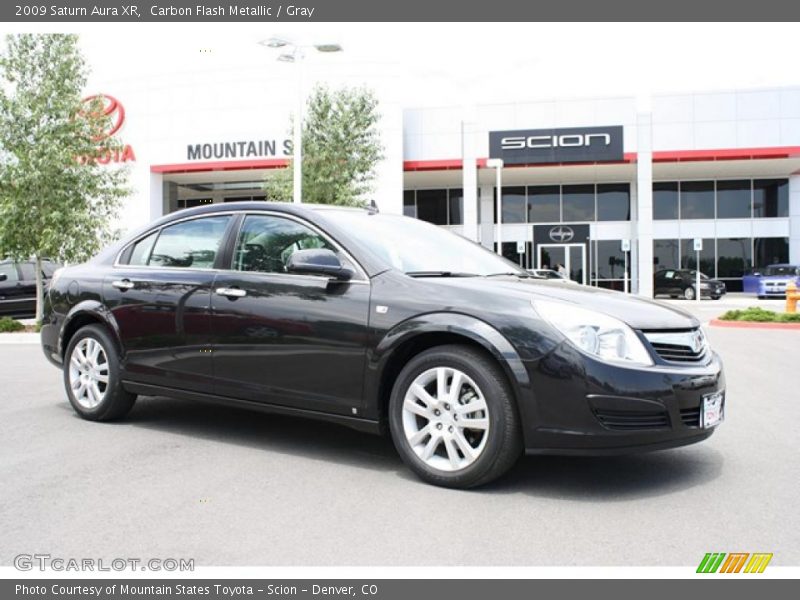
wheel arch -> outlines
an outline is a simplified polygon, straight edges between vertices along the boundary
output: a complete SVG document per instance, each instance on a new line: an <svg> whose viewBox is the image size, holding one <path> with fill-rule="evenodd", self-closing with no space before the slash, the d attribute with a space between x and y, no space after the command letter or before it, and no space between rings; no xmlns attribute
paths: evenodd
<svg viewBox="0 0 800 600"><path fill-rule="evenodd" d="M385 426L389 399L394 382L402 369L409 360L421 352L440 345L457 344L466 345L481 350L498 363L511 386L517 408L521 416L524 414L522 398L525 389L530 388L530 380L525 365L514 347L502 333L484 321L468 315L448 313L433 313L413 318L397 325L387 332L375 348L369 369L374 375L373 380L367 387L367 397L376 398L376 405L371 407L379 421Z"/></svg>
<svg viewBox="0 0 800 600"><path fill-rule="evenodd" d="M73 336L84 326L95 324L101 325L108 330L120 353L122 352L118 325L112 314L103 304L94 300L87 300L76 305L71 309L65 318L59 337L58 351L62 359Z"/></svg>

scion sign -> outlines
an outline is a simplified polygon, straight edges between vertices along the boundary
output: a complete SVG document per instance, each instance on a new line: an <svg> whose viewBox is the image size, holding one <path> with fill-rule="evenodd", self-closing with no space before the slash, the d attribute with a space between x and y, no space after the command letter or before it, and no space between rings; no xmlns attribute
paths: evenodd
<svg viewBox="0 0 800 600"><path fill-rule="evenodd" d="M623 126L602 127L498 131L490 132L490 158L503 158L505 164L534 164L619 161L623 159Z"/></svg>

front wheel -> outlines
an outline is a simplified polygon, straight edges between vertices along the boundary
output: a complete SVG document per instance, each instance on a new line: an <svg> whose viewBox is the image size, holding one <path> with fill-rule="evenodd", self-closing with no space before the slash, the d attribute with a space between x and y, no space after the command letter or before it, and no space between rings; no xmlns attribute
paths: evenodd
<svg viewBox="0 0 800 600"><path fill-rule="evenodd" d="M82 418L97 421L106 421L123 417L131 410L137 396L128 392L123 388L120 376L118 351L114 342L106 330L100 325L91 325L82 328L73 336L67 348L63 370L66 392L70 403L74 409Z"/></svg>
<svg viewBox="0 0 800 600"><path fill-rule="evenodd" d="M695 292L694 288L690 286L691 287L687 287L684 291L684 298L687 300L694 300L695 298Z"/></svg>
<svg viewBox="0 0 800 600"><path fill-rule="evenodd" d="M522 440L519 420L510 387L502 371L494 361L483 353L466 346L450 345L430 349L413 358L402 370L395 383L390 400L389 419L393 441L404 462L423 480L438 485L455 488L467 488L485 484L507 472L522 453Z"/></svg>

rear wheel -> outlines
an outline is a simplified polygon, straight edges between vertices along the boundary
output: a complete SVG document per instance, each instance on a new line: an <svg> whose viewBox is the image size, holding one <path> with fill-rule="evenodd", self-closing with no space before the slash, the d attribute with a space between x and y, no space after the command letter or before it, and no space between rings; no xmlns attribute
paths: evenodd
<svg viewBox="0 0 800 600"><path fill-rule="evenodd" d="M689 285L684 291L684 298L687 300L694 300L695 298L695 291L693 287Z"/></svg>
<svg viewBox="0 0 800 600"><path fill-rule="evenodd" d="M433 484L456 488L468 488L484 484L502 475L515 463L522 451L522 440L519 421L510 387L498 365L482 353L466 346L451 345L434 348L420 354L408 363L397 378L391 395L389 420L393 441L405 463L421 478Z"/></svg>
<svg viewBox="0 0 800 600"><path fill-rule="evenodd" d="M63 370L65 387L68 398L75 411L82 417L89 420L102 421L111 420L123 417L130 411L137 397L122 388L119 369L119 356L114 342L106 330L100 325L91 325L82 328L73 336L67 348Z"/></svg>

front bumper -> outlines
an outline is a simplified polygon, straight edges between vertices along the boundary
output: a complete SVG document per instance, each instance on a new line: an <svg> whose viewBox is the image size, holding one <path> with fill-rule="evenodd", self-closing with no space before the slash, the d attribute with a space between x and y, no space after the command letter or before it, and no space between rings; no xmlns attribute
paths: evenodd
<svg viewBox="0 0 800 600"><path fill-rule="evenodd" d="M701 288L701 297L720 297L726 294L727 289L723 287L715 288Z"/></svg>
<svg viewBox="0 0 800 600"><path fill-rule="evenodd" d="M704 363L689 366L660 364L646 368L620 367L597 361L581 353L564 342L556 350L539 360L527 364L531 380L531 393L521 402L526 451L530 454L571 454L586 455L623 454L681 446L701 441L711 436L715 428L701 429L700 415L704 396L725 391L724 373L719 357L710 350Z"/></svg>

